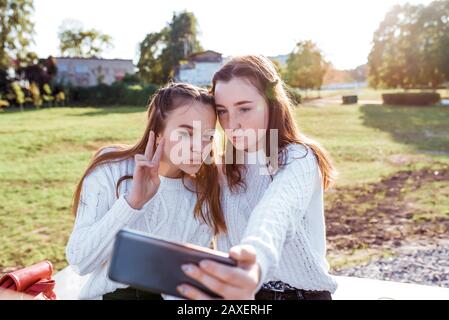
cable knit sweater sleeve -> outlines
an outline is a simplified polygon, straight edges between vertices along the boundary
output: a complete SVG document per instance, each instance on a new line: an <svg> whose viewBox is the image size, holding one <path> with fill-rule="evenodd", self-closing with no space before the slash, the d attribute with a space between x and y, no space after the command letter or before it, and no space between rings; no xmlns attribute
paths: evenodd
<svg viewBox="0 0 449 320"><path fill-rule="evenodd" d="M272 181L262 198L253 210L241 242L243 244L249 244L255 247L257 254L257 260L261 268L261 276L259 288L263 282L278 265L284 244L288 234L293 231L295 227L303 216L310 202L315 186L319 172L317 161L313 153L309 148L307 154L305 148L299 145L290 145L288 151L286 165L281 168L274 176Z"/></svg>
<svg viewBox="0 0 449 320"><path fill-rule="evenodd" d="M75 225L66 247L66 256L68 261L80 275L88 274L107 261L111 252L116 233L122 228L126 226L134 220L144 209L136 210L130 207L123 194L110 206L110 197L115 195L115 189L114 180L111 173L104 166L100 166L87 176L83 182L79 205L76 218Z"/></svg>

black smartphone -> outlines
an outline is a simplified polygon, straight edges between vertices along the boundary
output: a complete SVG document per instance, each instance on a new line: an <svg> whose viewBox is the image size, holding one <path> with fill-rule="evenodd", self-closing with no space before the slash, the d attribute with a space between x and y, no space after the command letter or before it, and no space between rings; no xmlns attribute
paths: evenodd
<svg viewBox="0 0 449 320"><path fill-rule="evenodd" d="M227 254L210 249L190 244L182 244L161 239L145 233L127 229L123 229L118 232L115 240L112 257L108 272L108 275L111 280L128 285L137 289L149 291L156 293L161 293L184 298L175 288L182 283L189 284L201 290L212 297L217 298L221 297L198 282L185 275L181 268L183 264L197 264L202 260L206 259L216 261L231 266L236 266L236 262L230 258Z"/></svg>

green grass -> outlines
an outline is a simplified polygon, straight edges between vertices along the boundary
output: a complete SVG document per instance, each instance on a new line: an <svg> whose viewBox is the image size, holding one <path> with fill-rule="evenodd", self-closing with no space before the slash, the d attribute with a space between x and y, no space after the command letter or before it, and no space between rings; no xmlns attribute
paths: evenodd
<svg viewBox="0 0 449 320"><path fill-rule="evenodd" d="M442 217L449 219L449 198L449 183L446 181L435 181L425 185L416 192L412 193L407 193L406 197L408 201L412 202L416 210L421 212L419 214L415 214L413 218L418 221L422 220L429 221L433 221L435 218Z"/></svg>
<svg viewBox="0 0 449 320"><path fill-rule="evenodd" d="M99 147L111 143L133 143L138 139L145 125L145 113L143 108L122 107L118 108L53 108L21 113L8 110L0 113L0 253L0 270L9 267L29 265L43 259L52 260L58 270L66 265L64 250L74 220L70 213L71 196L76 182L94 151ZM415 108L401 108L382 106L336 106L320 107L299 107L295 112L301 130L316 139L326 147L333 157L340 174L337 187L343 188L377 182L383 177L404 169L418 169L422 167L440 167L449 165L449 107ZM449 203L436 196L432 199L432 189L439 188L449 192L445 185L429 185L418 192L406 194L418 207L432 216L440 214L447 215Z"/></svg>
<svg viewBox="0 0 449 320"><path fill-rule="evenodd" d="M349 106L332 105L324 108L297 108L296 115L301 130L324 145L334 159L337 168L340 173L339 185L351 185L359 183L376 182L383 176L405 168L415 169L424 166L449 164L449 107L432 107L428 108L410 107L393 107L377 105Z"/></svg>
<svg viewBox="0 0 449 320"><path fill-rule="evenodd" d="M72 228L73 218L70 213L71 197L77 180L80 176L93 152L100 146L118 142L131 143L136 141L145 124L145 116L142 108L123 108L105 109L83 108L56 108L36 111L18 112L6 112L0 115L0 181L0 243L0 268L21 265L28 265L45 258L55 262L57 269L64 266L64 247Z"/></svg>

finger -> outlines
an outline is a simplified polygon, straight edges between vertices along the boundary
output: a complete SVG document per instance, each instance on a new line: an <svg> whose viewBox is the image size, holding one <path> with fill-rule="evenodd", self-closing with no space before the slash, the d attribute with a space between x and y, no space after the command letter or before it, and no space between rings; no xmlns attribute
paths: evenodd
<svg viewBox="0 0 449 320"><path fill-rule="evenodd" d="M162 156L163 150L163 148L165 141L163 137L160 141L158 146L152 159L152 162L157 166L159 166L160 161Z"/></svg>
<svg viewBox="0 0 449 320"><path fill-rule="evenodd" d="M238 267L234 267L228 266L223 264L208 260L204 260L200 262L200 269L209 275L216 278L225 283L237 288L247 288L255 285L254 280L250 277L246 271Z"/></svg>
<svg viewBox="0 0 449 320"><path fill-rule="evenodd" d="M183 296L189 299L194 300L211 300L212 298L206 294L202 292L202 291L191 286L186 284L184 284L177 287L177 291Z"/></svg>
<svg viewBox="0 0 449 320"><path fill-rule="evenodd" d="M153 156L153 152L155 136L153 131L150 131L149 137L148 140L145 151L145 157L147 160L151 160Z"/></svg>
<svg viewBox="0 0 449 320"><path fill-rule="evenodd" d="M247 245L239 245L230 249L230 250L229 254L231 258L237 261L239 265L248 265L252 264L256 262L256 251L253 246Z"/></svg>
<svg viewBox="0 0 449 320"><path fill-rule="evenodd" d="M150 179L155 186L159 186L160 184L160 178L157 169L153 163L152 165L153 167L151 168L150 175Z"/></svg>
<svg viewBox="0 0 449 320"><path fill-rule="evenodd" d="M140 154L136 154L134 157L136 163L142 161L147 161L146 157L144 155Z"/></svg>
<svg viewBox="0 0 449 320"><path fill-rule="evenodd" d="M150 163L152 162L144 161L139 161L137 162L136 163L136 167L137 169L142 168L149 168L147 169L153 170L155 168L154 164Z"/></svg>
<svg viewBox="0 0 449 320"><path fill-rule="evenodd" d="M225 283L201 270L201 269L194 265L183 265L182 269L186 275L197 281L203 285L207 288L220 296L229 298L230 297L238 296L238 289L233 287L229 284Z"/></svg>
<svg viewBox="0 0 449 320"><path fill-rule="evenodd" d="M138 154L137 154L134 156L136 169L138 167L147 167L151 169L155 167L153 163L147 160L144 155Z"/></svg>

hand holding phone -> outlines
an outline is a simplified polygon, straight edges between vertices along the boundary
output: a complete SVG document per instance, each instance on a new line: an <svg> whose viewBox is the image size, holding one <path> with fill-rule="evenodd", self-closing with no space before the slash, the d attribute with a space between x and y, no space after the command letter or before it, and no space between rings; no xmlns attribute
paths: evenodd
<svg viewBox="0 0 449 320"><path fill-rule="evenodd" d="M230 258L227 254L191 244L182 244L161 239L141 232L124 229L117 234L110 266L109 269L109 278L114 281L129 285L138 289L150 291L156 293L162 293L174 296L181 297L180 293L175 289L182 284L189 284L201 290L212 297L217 298L221 298L217 294L211 291L200 283L185 275L180 266L186 264L194 264L198 265L201 260L213 260L231 266L236 266L236 262Z"/></svg>

